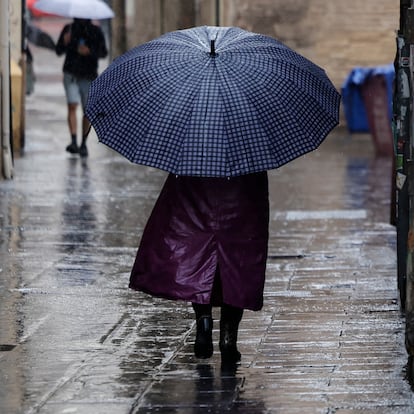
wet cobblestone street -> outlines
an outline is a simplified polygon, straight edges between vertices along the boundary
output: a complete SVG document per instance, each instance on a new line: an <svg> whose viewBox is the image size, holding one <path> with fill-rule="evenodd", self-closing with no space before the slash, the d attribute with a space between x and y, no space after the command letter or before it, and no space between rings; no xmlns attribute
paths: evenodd
<svg viewBox="0 0 414 414"><path fill-rule="evenodd" d="M35 51L37 81L35 93L27 98L26 147L24 156L16 159L14 180L0 182L0 412L6 414L49 414L228 413L407 414L414 413L414 398L406 373L407 355L404 345L404 319L401 314L397 288L395 228L389 224L391 158L377 158L369 135L348 136L344 128L337 129L319 149L269 174L271 213L269 252L264 307L261 312L245 312L238 337L242 360L238 367L221 366L218 348L218 316L214 326L215 355L209 360L199 361L192 355L195 327L190 304L157 299L127 289L129 274L144 225L166 175L154 169L133 165L98 142L93 132L88 143L90 156L84 160L63 151L68 142L64 94L60 79L61 60L44 50Z"/></svg>

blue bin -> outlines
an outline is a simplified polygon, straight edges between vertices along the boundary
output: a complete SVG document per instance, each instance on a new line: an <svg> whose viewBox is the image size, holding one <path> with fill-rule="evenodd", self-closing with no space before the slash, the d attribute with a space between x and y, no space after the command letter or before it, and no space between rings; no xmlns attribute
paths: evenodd
<svg viewBox="0 0 414 414"><path fill-rule="evenodd" d="M389 118L392 119L392 85L395 75L394 66L392 64L375 67L357 67L352 69L342 86L341 90L347 127L350 133L359 132L365 133L369 132L369 127L367 113L363 98L361 93L361 89L364 83L372 76L381 75L385 77L387 88L388 102Z"/></svg>

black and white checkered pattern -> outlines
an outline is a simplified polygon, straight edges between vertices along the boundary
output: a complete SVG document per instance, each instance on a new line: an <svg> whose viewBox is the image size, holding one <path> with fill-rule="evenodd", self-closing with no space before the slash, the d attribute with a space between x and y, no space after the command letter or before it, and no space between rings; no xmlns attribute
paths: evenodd
<svg viewBox="0 0 414 414"><path fill-rule="evenodd" d="M248 32L238 28L199 27L169 33L131 50L116 60L92 83L86 113L98 135L100 141L122 154L132 162L158 168L179 175L214 177L231 177L276 168L303 154L315 149L338 123L340 96L322 69L273 38ZM215 56L210 55L210 42L215 39Z"/></svg>

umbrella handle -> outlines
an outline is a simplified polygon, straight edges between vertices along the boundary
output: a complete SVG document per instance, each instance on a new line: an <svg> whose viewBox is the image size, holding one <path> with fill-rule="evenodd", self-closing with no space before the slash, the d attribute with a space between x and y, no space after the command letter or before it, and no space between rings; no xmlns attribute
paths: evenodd
<svg viewBox="0 0 414 414"><path fill-rule="evenodd" d="M216 57L215 46L215 40L211 40L210 43L210 56L214 57L215 55Z"/></svg>

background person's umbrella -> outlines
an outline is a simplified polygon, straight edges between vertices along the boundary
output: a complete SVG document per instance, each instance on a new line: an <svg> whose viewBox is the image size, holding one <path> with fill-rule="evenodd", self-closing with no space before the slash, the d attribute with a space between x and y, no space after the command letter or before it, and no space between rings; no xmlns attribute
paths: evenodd
<svg viewBox="0 0 414 414"><path fill-rule="evenodd" d="M26 27L27 29L26 33L27 35L27 39L36 46L43 47L48 49L55 50L55 43L52 37L46 32L40 29L34 25L29 22Z"/></svg>
<svg viewBox="0 0 414 414"><path fill-rule="evenodd" d="M55 16L55 15L38 10L34 7L34 2L35 4L36 0L26 0L26 5L28 13L28 17L33 18L37 18L46 17Z"/></svg>
<svg viewBox="0 0 414 414"><path fill-rule="evenodd" d="M107 4L100 0L38 0L34 5L35 8L42 11L64 17L87 19L105 19L114 17L114 14L112 10Z"/></svg>
<svg viewBox="0 0 414 414"><path fill-rule="evenodd" d="M86 113L101 141L133 162L158 168L179 175L214 177L229 177L276 168L295 158L316 148L338 123L340 96L322 69L276 40L265 36L248 32L238 28L199 27L170 33L130 51L116 60L92 83Z"/></svg>

